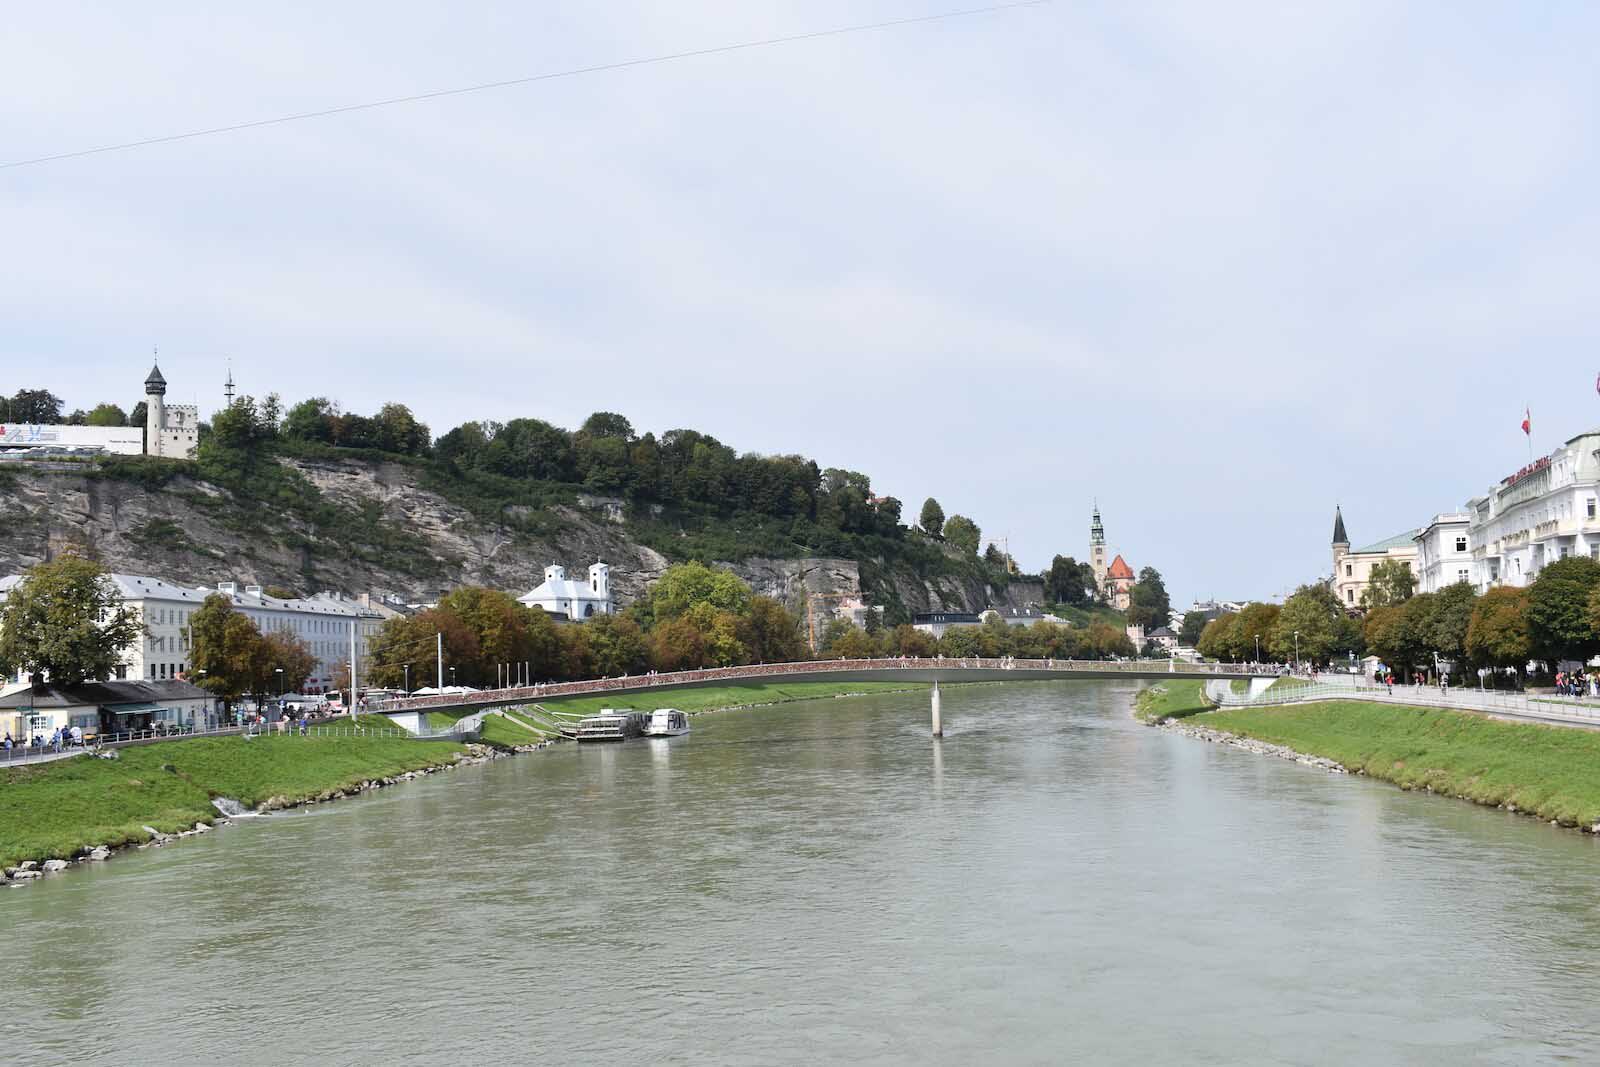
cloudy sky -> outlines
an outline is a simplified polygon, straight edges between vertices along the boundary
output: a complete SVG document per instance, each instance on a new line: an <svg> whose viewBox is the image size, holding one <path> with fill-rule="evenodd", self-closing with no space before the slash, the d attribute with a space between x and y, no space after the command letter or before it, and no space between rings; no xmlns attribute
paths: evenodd
<svg viewBox="0 0 1600 1067"><path fill-rule="evenodd" d="M1163 571L1176 598L1268 596L1323 573L1335 502L1360 543L1420 524L1525 463L1523 405L1532 407L1536 451L1600 423L1596 302L1600 9L1586 3L1058 3L576 77L0 172L0 389L44 385L75 406L136 401L155 344L175 400L217 406L227 356L244 391L333 396L351 411L403 400L440 433L466 419L535 416L574 428L593 409L622 411L641 429L699 428L744 451L797 452L864 472L913 511L929 493L1009 542L1024 567L1084 551L1092 500L1099 498L1114 549ZM928 0L489 2L286 2L227 12L197 1L118 6L65 0L11 10L0 48L0 162L343 104L957 8Z"/></svg>

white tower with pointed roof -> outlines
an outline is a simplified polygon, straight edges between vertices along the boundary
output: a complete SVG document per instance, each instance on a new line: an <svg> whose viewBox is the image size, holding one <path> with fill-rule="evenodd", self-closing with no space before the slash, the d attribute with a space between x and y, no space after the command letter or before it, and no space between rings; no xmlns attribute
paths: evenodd
<svg viewBox="0 0 1600 1067"><path fill-rule="evenodd" d="M145 381L146 419L145 454L166 458L193 459L197 447L198 427L198 408L194 405L170 405L165 404L166 381L156 364Z"/></svg>

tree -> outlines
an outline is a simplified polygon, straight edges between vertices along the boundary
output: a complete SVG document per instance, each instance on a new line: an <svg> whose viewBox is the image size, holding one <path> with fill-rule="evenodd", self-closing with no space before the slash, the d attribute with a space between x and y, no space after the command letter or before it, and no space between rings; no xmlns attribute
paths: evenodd
<svg viewBox="0 0 1600 1067"><path fill-rule="evenodd" d="M482 657L476 633L452 611L435 608L423 611L413 616L388 619L369 643L370 664L369 673L371 682L386 687L397 687L405 684L408 665L410 685L414 688L434 686L442 674L445 684L451 683L449 667L457 667L457 683L467 682L481 674ZM547 672L559 659L559 650L547 653L542 665ZM437 649L439 635L443 636L444 668L441 672ZM462 666L467 668L467 676L462 678ZM535 670L534 677L542 676Z"/></svg>
<svg viewBox="0 0 1600 1067"><path fill-rule="evenodd" d="M1205 658L1214 660L1231 659L1233 655L1231 639L1231 631L1236 615L1230 612L1223 612L1205 624L1196 645L1196 650Z"/></svg>
<svg viewBox="0 0 1600 1067"><path fill-rule="evenodd" d="M1549 564L1542 569L1528 591L1527 617L1533 657L1547 660L1586 660L1600 650L1600 642L1588 616L1589 599L1595 588L1600 585L1600 562L1581 556L1572 556Z"/></svg>
<svg viewBox="0 0 1600 1067"><path fill-rule="evenodd" d="M1463 581L1447 586L1434 595L1430 609L1422 623L1422 638L1430 651L1458 666L1464 665L1467 654L1467 637L1477 598L1476 592L1468 582Z"/></svg>
<svg viewBox="0 0 1600 1067"><path fill-rule="evenodd" d="M1427 604L1417 604L1417 597L1404 604L1385 605L1371 609L1363 619L1363 632L1367 648L1400 677L1406 678L1419 664L1430 663L1416 620L1427 610Z"/></svg>
<svg viewBox="0 0 1600 1067"><path fill-rule="evenodd" d="M660 622L651 629L647 640L650 662L657 671L667 672L694 669L705 665L706 659L705 639L696 625L686 617L676 617Z"/></svg>
<svg viewBox="0 0 1600 1067"><path fill-rule="evenodd" d="M983 559L988 566L999 571L1007 570L1007 557L996 544L992 542L987 545L983 554Z"/></svg>
<svg viewBox="0 0 1600 1067"><path fill-rule="evenodd" d="M1085 650L1095 658L1103 659L1115 656L1134 656L1137 652L1123 628L1101 622L1091 623L1086 632Z"/></svg>
<svg viewBox="0 0 1600 1067"><path fill-rule="evenodd" d="M424 455L430 446L431 437L428 427L416 419L406 405L397 403L385 403L375 418L375 447L385 451L409 455Z"/></svg>
<svg viewBox="0 0 1600 1067"><path fill-rule="evenodd" d="M1486 591L1474 605L1467 632L1466 649L1472 660L1485 666L1516 668L1519 672L1525 669L1532 652L1528 619L1528 589L1497 586ZM1596 593L1592 592L1588 604L1591 627L1596 621Z"/></svg>
<svg viewBox="0 0 1600 1067"><path fill-rule="evenodd" d="M964 555L970 557L976 557L981 541L981 530L973 520L961 515L952 515L945 521L943 529L943 538Z"/></svg>
<svg viewBox="0 0 1600 1067"><path fill-rule="evenodd" d="M653 616L658 620L675 618L688 612L695 604L706 603L719 610L742 615L748 610L752 595L749 586L730 571L710 568L698 561L670 566L650 590L650 605Z"/></svg>
<svg viewBox="0 0 1600 1067"><path fill-rule="evenodd" d="M100 403L88 413L85 421L87 426L102 427L119 427L128 425L127 414L118 406L111 403Z"/></svg>
<svg viewBox="0 0 1600 1067"><path fill-rule="evenodd" d="M273 630L262 637L264 658L271 662L273 676L282 669L281 691L285 693L298 693L315 670L318 662L307 643L289 630Z"/></svg>
<svg viewBox="0 0 1600 1067"><path fill-rule="evenodd" d="M39 424L59 423L63 401L47 390L20 389L10 399L6 406L4 421Z"/></svg>
<svg viewBox="0 0 1600 1067"><path fill-rule="evenodd" d="M798 619L776 600L760 596L752 598L747 614L740 620L739 637L753 661L764 663L789 662L801 659L806 651L800 634Z"/></svg>
<svg viewBox="0 0 1600 1067"><path fill-rule="evenodd" d="M1258 648L1262 656L1269 652L1271 633L1282 611L1278 605L1261 602L1252 602L1236 615L1227 634L1227 645L1231 658L1236 661L1253 661L1258 659Z"/></svg>
<svg viewBox="0 0 1600 1067"><path fill-rule="evenodd" d="M130 409L127 419L127 425L132 427L146 428L148 420L148 409L146 401L141 400Z"/></svg>
<svg viewBox="0 0 1600 1067"><path fill-rule="evenodd" d="M643 633L635 620L629 616L598 615L582 625L558 628L558 633L567 630L581 631L586 634L594 672L600 676L609 677L642 673L648 666L648 652Z"/></svg>
<svg viewBox="0 0 1600 1067"><path fill-rule="evenodd" d="M881 652L873 637L860 628L843 620L834 620L844 625L837 628L830 626L830 637L823 649L823 655L828 658L859 659L869 659L877 657Z"/></svg>
<svg viewBox="0 0 1600 1067"><path fill-rule="evenodd" d="M1386 606L1402 603L1411 597L1415 591L1416 579L1408 563L1396 560L1383 560L1373 566L1367 585L1362 591L1361 604L1363 609Z"/></svg>
<svg viewBox="0 0 1600 1067"><path fill-rule="evenodd" d="M192 635L191 664L199 685L231 703L246 694L263 695L267 686L266 675L279 666L285 666L286 688L289 672L295 665L274 661L277 656L287 656L292 650L286 645L279 647L268 643L252 620L233 609L228 598L222 594L210 594L190 619L190 630Z"/></svg>
<svg viewBox="0 0 1600 1067"><path fill-rule="evenodd" d="M1090 600L1088 591L1094 584L1092 565L1078 563L1073 557L1057 555L1052 560L1051 567L1044 573L1045 598L1053 604L1082 605Z"/></svg>
<svg viewBox="0 0 1600 1067"><path fill-rule="evenodd" d="M333 423L339 416L339 410L336 404L324 397L312 397L300 402L289 409L281 424L281 433L285 438L326 443L333 443Z"/></svg>
<svg viewBox="0 0 1600 1067"><path fill-rule="evenodd" d="M1130 606L1126 615L1130 624L1142 626L1150 630L1167 624L1171 609L1170 600L1159 571L1148 566L1141 569L1137 580L1130 590Z"/></svg>
<svg viewBox="0 0 1600 1067"><path fill-rule="evenodd" d="M144 628L136 612L125 606L114 583L100 565L69 550L54 560L33 566L13 589L0 612L0 664L9 672L20 669L36 681L45 675L53 684L70 685L112 677L125 652L143 636Z"/></svg>
<svg viewBox="0 0 1600 1067"><path fill-rule="evenodd" d="M1200 637L1208 621L1204 612L1190 610L1184 615L1179 634L1180 644L1192 648L1197 648Z"/></svg>
<svg viewBox="0 0 1600 1067"><path fill-rule="evenodd" d="M888 633L886 644L889 654L920 658L928 658L937 655L939 645L932 635L909 624L901 623Z"/></svg>
<svg viewBox="0 0 1600 1067"><path fill-rule="evenodd" d="M1300 586L1283 605L1273 630L1270 651L1280 662L1296 658L1296 649L1300 660L1324 665L1343 642L1339 638L1348 636L1348 629L1335 625L1346 617L1331 590L1323 583Z"/></svg>
<svg viewBox="0 0 1600 1067"><path fill-rule="evenodd" d="M919 517L919 527L927 534L935 539L942 539L945 517L943 509L935 498L928 497L922 506Z"/></svg>

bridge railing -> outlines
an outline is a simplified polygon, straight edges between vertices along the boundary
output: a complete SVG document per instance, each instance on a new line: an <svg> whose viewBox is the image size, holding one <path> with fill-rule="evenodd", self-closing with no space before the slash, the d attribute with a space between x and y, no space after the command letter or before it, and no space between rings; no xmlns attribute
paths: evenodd
<svg viewBox="0 0 1600 1067"><path fill-rule="evenodd" d="M454 694L450 693L390 700L370 706L368 710L382 712L527 702L570 696L645 689L652 687L779 677L904 670L1007 670L1075 672L1148 676L1157 673L1181 675L1255 677L1265 672L1248 664L1192 664L1177 660L1081 660L959 657L955 658L892 657L875 659L825 660L737 666L533 685Z"/></svg>

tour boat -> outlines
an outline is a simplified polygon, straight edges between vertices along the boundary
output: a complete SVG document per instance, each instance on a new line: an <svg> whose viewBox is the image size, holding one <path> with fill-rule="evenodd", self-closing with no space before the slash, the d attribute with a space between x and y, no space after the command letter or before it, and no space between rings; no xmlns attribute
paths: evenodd
<svg viewBox="0 0 1600 1067"><path fill-rule="evenodd" d="M691 729L685 713L677 709L663 708L654 710L645 727L645 736L656 737L669 737L687 734Z"/></svg>
<svg viewBox="0 0 1600 1067"><path fill-rule="evenodd" d="M576 738L579 742L596 741L622 741L643 736L646 718L642 713L616 709L602 709L598 714L583 719L578 723Z"/></svg>

